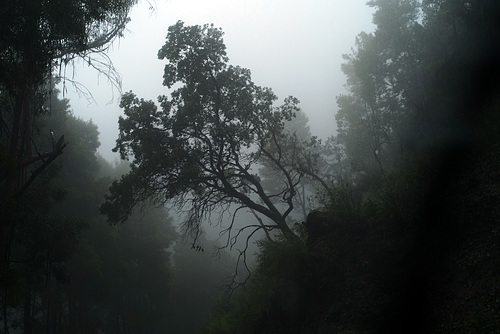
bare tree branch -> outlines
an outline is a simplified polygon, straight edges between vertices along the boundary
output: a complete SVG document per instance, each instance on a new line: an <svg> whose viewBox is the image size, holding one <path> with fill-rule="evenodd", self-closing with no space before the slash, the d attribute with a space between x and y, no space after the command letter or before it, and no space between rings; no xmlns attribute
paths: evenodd
<svg viewBox="0 0 500 334"><path fill-rule="evenodd" d="M30 177L12 197L15 198L22 196L22 195L34 181L39 174L54 160L60 155L62 154L64 149L67 145L69 143L65 143L58 147L56 151L52 152L48 155L47 160L42 160L42 164L36 169L32 172Z"/></svg>

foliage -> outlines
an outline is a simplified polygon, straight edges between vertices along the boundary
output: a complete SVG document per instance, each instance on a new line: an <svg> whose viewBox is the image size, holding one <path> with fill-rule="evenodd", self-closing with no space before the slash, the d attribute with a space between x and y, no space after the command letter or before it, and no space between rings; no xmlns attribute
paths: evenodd
<svg viewBox="0 0 500 334"><path fill-rule="evenodd" d="M157 55L168 60L164 74L164 85L170 88L177 84L181 85L171 93L170 99L164 95L159 98L160 109L152 102L137 98L133 93L124 94L120 103L126 117L119 119L120 133L115 150L120 152L122 159L131 158L131 171L118 182L114 182L101 209L113 223L125 221L134 206L144 200L153 199L160 203L173 200L181 206L189 207L186 229L196 239L202 223L213 213L223 213L233 208L236 212L242 208L247 207L270 219L272 224L245 226L253 232L260 229L277 230L291 238L296 238L285 220L294 209L293 202L302 173L289 167L279 148L285 122L290 120L297 109L298 100L292 97L287 98L282 106L274 107L276 97L269 88L262 88L252 83L249 70L236 66L229 65L221 30L208 25L200 26L184 26L182 21L170 27L166 42ZM285 184L277 193L267 192L263 187L257 170L261 161L265 161L282 175ZM232 234L232 223L227 230L229 246L233 237L242 231Z"/></svg>
<svg viewBox="0 0 500 334"><path fill-rule="evenodd" d="M2 96L1 125L1 140L8 157L18 164L30 165L30 159L37 163L40 159L31 155L34 149L31 145L32 138L19 130L24 127L29 134L33 131L37 116L45 112L49 106L43 106L47 91L53 92L52 71L60 65L66 64L75 57L88 57L91 65L91 54L104 52L114 38L120 36L128 20L128 12L135 1L113 0L96 2L84 1L17 1L4 3L1 10L2 30L0 41L0 91ZM4 197L12 196L12 180L2 177L6 187ZM15 172L4 170L1 174ZM53 148L54 153L60 153Z"/></svg>
<svg viewBox="0 0 500 334"><path fill-rule="evenodd" d="M304 253L304 244L281 237L276 241L263 241L259 243L258 265L253 275L247 284L234 292L233 296L224 298L213 308L213 314L203 327L203 333L266 333L287 332L294 333L291 320L300 313L300 285L303 274L301 265Z"/></svg>
<svg viewBox="0 0 500 334"><path fill-rule="evenodd" d="M168 39L157 55L166 61L163 84L173 90L170 97L159 97L160 106L127 92L120 101L126 115L121 120L116 150L131 161L130 170L112 185L101 209L115 225L107 225L97 210L101 198L125 165L112 166L96 155L99 134L94 123L81 121L70 114L68 101L56 98L57 91L43 113L41 88L55 58L67 60L97 49L88 48L122 32L130 2L18 2L6 5L0 15L7 22L0 40L1 106L0 177L5 187L0 204L0 220L10 223L7 263L1 270L3 331L74 333L120 332L137 333L185 332L195 327L178 324L200 318L215 294L209 288L229 270L229 259L220 271L208 261L200 243L209 243L200 236L201 223L210 220L212 212L233 214L226 246L232 246L245 231L250 237L260 229L281 231L260 242L257 264L247 284L216 304L202 331L206 333L336 333L397 332L453 333L496 332L499 327L499 211L500 157L497 90L499 25L497 1L460 1L374 0L376 31L371 34L361 33L343 68L347 78L347 94L339 97L338 134L323 143L311 136L297 100L291 96L278 108L272 90L254 85L249 70L229 65L221 30L210 26L185 26L181 21L169 28ZM161 208L168 200L189 208L187 230L195 238L192 248L171 244L176 237L170 216ZM301 188L313 194L316 183L326 193L323 212L313 211L302 227L293 229L288 225L295 209L301 205L304 217L309 209L297 196ZM237 211L246 207L269 219L233 232ZM68 16L55 21L57 10L68 10ZM80 24L69 27L67 17ZM311 230L313 217L320 228ZM30 24L41 29L24 29ZM169 260L177 261L173 271Z"/></svg>
<svg viewBox="0 0 500 334"><path fill-rule="evenodd" d="M308 235L305 251L295 259L292 251L276 252L268 245L263 248L257 272L296 261L301 264L299 275L289 275L300 282L296 294L288 291L281 285L265 290L289 271L270 270L267 277L259 281L256 274L238 296L217 307L210 329L214 332L234 332L239 324L243 324L242 332L335 333L423 333L449 333L498 332L498 277L499 242L497 209L499 176L497 170L499 153L498 140L498 83L492 78L498 75L499 3L491 1L452 1L376 0L368 3L375 7L374 22L377 28L373 34L361 33L351 54L346 56L343 70L347 77L347 94L338 97L338 134L328 142L330 180L329 201L322 216L320 233ZM290 319L275 311L272 291L277 292L287 291L283 301L299 295L299 311Z"/></svg>
<svg viewBox="0 0 500 334"><path fill-rule="evenodd" d="M491 95L496 86L488 75L479 78L485 67L497 74L498 70L491 57L491 50L498 50L498 42L493 39L499 32L498 22L493 18L495 14L481 16L484 10L498 13L498 4L487 1L404 1L378 0L369 3L376 8L374 16L375 32L371 34L361 33L352 54L345 56L344 72L347 77L348 94L338 97L339 111L337 115L338 129L337 141L345 151L345 160L353 172L343 190L335 188L331 209L336 225L346 221L364 231L370 256L364 255L368 271L355 271L354 280L364 277L366 291L353 298L377 298L383 301L376 309L379 318L363 317L371 327L380 326L391 331L408 331L404 324L418 317L420 326L415 331L435 332L440 328L444 332L460 330L466 332L469 325L448 323L445 314L455 319L454 313L462 307L456 298L463 290L457 286L461 270L450 264L469 252L488 253L458 241L465 240L470 245L476 241L489 250L497 241L484 242L485 234L472 232L482 219L471 219L474 211L489 211L487 203L462 206L471 189L466 186L477 173L464 170L465 166L481 165L486 156L496 156L497 149L491 145L498 120L492 110L498 110L498 101ZM478 279L478 288L470 293L471 305L482 305L479 295L496 290L495 286ZM497 181L496 174L489 171L477 180L478 185ZM429 296L441 289L448 292L435 298ZM386 314L398 315L385 319L379 317ZM488 221L497 214L490 211ZM457 305L446 303L451 297ZM483 227L488 231L492 227L486 223ZM448 284L457 290L452 293ZM392 288L379 290L384 285ZM377 281L386 283L369 284Z"/></svg>
<svg viewBox="0 0 500 334"><path fill-rule="evenodd" d="M1 12L2 30L0 41L0 73L2 73L0 84L6 91L20 93L26 89L35 89L46 84L51 75L52 70L62 64L66 64L74 57L85 57L92 53L101 52L106 49L111 41L122 33L128 20L129 9L137 2L133 0L108 0L99 2L84 0L62 1L30 1L20 0L3 3Z"/></svg>
<svg viewBox="0 0 500 334"><path fill-rule="evenodd" d="M49 149L52 145L49 129L56 133L63 133L73 145L38 178L22 197L9 201L8 210L1 210L2 217L18 222L12 232L8 267L2 270L2 315L4 332L21 329L26 333L47 330L55 333L106 332L116 332L117 328L126 328L130 331L155 333L166 327L165 318L171 273L168 248L177 235L172 226L172 221L163 209L148 207L144 213L135 212L126 226L109 227L97 209L111 181L123 166L115 168L95 155L99 145L97 126L91 122L82 121L71 114L68 101L59 99L55 94L51 100L52 113L39 118L37 126L40 130L40 135L35 137L35 146L41 151Z"/></svg>
<svg viewBox="0 0 500 334"><path fill-rule="evenodd" d="M149 207L145 214L136 213L125 226L113 227L107 226L102 219L97 219L83 236L82 245L71 264L73 274L71 284L66 287L69 300L75 300L72 320L67 325L74 330L88 328L93 324L102 331L111 332L124 328L137 332L161 333L169 325L165 322L167 314L167 299L170 294L171 269L168 249L176 234L165 211Z"/></svg>
<svg viewBox="0 0 500 334"><path fill-rule="evenodd" d="M0 9L0 92L0 181L2 189L0 193L0 205L9 206L9 201L22 197L38 176L43 172L62 154L67 145L64 134L59 133L56 139L54 132L46 132L53 137L48 150L40 151L35 144L37 140L37 125L40 116L47 113L51 106L44 104L54 92L53 72L59 68L59 74L72 60L79 57L87 60L89 65L102 72L107 68L106 74L110 77L114 73L105 53L111 42L122 34L128 19L129 10L137 2L133 0L118 0L90 1L84 0L58 1L35 1L19 0L2 2ZM0 227L0 266L4 266L9 250L9 235L17 222L10 220L2 220Z"/></svg>

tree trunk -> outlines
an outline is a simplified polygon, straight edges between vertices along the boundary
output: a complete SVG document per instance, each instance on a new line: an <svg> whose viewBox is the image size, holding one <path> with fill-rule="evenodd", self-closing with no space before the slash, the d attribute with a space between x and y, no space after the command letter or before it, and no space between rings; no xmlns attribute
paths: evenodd
<svg viewBox="0 0 500 334"><path fill-rule="evenodd" d="M3 294L3 309L4 327L4 333L7 334L9 333L8 326L8 320L7 307L7 303L8 289L7 284L5 284Z"/></svg>
<svg viewBox="0 0 500 334"><path fill-rule="evenodd" d="M16 183L18 188L19 186L21 171L18 169L24 153L24 148L19 146L20 141L25 145L31 145L28 139L21 140L21 122L24 121L28 126L30 117L29 112L25 89L17 95L14 108L14 116L11 131L8 155L8 166L5 172L5 186L3 194L1 198L4 209L8 211L9 201L16 192ZM5 268L8 261L9 247L9 232L13 224L8 214L6 221L1 221L0 232L0 268Z"/></svg>
<svg viewBox="0 0 500 334"><path fill-rule="evenodd" d="M32 334L32 325L31 296L32 296L30 287L28 290L25 295L23 321L24 329L23 333L26 334Z"/></svg>

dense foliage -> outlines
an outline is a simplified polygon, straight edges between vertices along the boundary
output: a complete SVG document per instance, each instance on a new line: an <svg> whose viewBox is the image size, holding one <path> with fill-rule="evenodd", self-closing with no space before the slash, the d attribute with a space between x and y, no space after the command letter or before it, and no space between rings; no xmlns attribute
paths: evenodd
<svg viewBox="0 0 500 334"><path fill-rule="evenodd" d="M0 183L0 208L5 210L12 205L11 202L22 196L35 180L56 158L62 154L67 145L63 133L58 133L51 145L41 152L35 144L38 118L51 108L45 103L52 92L52 80L54 72L63 77L67 65L75 58L83 58L100 72L107 68L108 77L112 76L111 63L106 61L105 52L113 40L121 35L128 20L129 9L137 2L133 0L118 0L90 1L85 0L57 1L47 0L39 1L17 0L15 1L3 1L0 7ZM0 222L0 266L4 266L8 251L8 235L16 223L6 218ZM101 59L94 61L96 55Z"/></svg>
<svg viewBox="0 0 500 334"><path fill-rule="evenodd" d="M125 221L132 207L146 199L154 199L161 203L173 201L190 209L185 228L196 238L204 221L209 221L213 215L221 215L229 210L251 209L269 220L270 224L248 225L235 232L231 223L227 231L227 244L233 243L233 236L241 233L242 229L251 229L251 234L260 229L268 231L277 230L290 238L297 238L288 225L286 219L294 208L294 198L303 174L290 160L292 153L286 146L289 135L283 130L285 121L290 121L298 107L298 100L289 96L279 108L274 106L276 97L269 88L263 88L254 84L251 79L249 70L228 64L221 31L211 26L185 26L182 21L170 27L166 42L159 52L158 57L168 59L164 73L164 85L170 88L175 84L182 85L173 91L170 98L163 96L159 97L160 109L153 102L139 99L132 93L124 94L120 103L126 116L119 119L120 133L115 150L119 151L122 158L130 158L132 170L119 181L114 183L101 209L113 223ZM283 182L275 192L264 188L257 171L262 161L274 169Z"/></svg>
<svg viewBox="0 0 500 334"><path fill-rule="evenodd" d="M351 54L345 56L344 72L347 77L348 93L338 97L337 136L327 143L336 159L330 159L333 182L323 212L311 214L305 223L308 239L305 250L301 251L285 240L263 243L255 276L235 297L220 304L205 328L206 332L219 333L327 333L497 333L500 329L499 280L500 238L498 231L499 163L498 128L499 121L498 78L499 4L493 1L455 1L377 0L369 3L375 7L374 22L377 28L373 34L361 33Z"/></svg>
<svg viewBox="0 0 500 334"><path fill-rule="evenodd" d="M167 250L177 235L165 210L149 207L144 214L136 212L125 227L111 228L99 213L98 207L111 181L119 176L118 171L122 168L116 168L95 155L99 145L97 128L92 122L85 122L70 114L68 100L59 100L55 94L51 102L52 113L39 118L38 125L41 135L36 137L35 145L41 150L52 145L48 130L64 134L71 144L62 157L54 162L33 184L20 199L12 203L10 210L1 212L3 217L18 222L11 231L7 266L2 271L2 315L3 333L13 332L34 333L46 330L52 333L94 333L99 331L112 332L160 333L165 326L167 307L166 301L171 279L170 254Z"/></svg>

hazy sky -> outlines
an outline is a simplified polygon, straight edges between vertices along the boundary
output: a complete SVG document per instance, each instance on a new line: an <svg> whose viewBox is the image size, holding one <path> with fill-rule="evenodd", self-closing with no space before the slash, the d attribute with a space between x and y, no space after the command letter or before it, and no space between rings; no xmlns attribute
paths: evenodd
<svg viewBox="0 0 500 334"><path fill-rule="evenodd" d="M152 12L147 1L142 0L132 11L131 18L125 37L114 43L108 54L121 76L123 92L131 90L140 97L156 101L159 95L168 93L167 89L161 85L165 60L158 60L157 53L164 43L168 27L181 19L188 25L199 25L210 23L222 28L230 62L251 70L253 80L257 85L271 87L281 102L287 95L293 95L301 101L301 107L309 117L312 134L325 138L335 133L336 96L344 92L345 78L340 69L342 54L349 53L356 37L362 31L371 32L373 28L371 17L373 9L365 5L366 0L170 0L150 1L155 8ZM111 161L117 157L110 152L118 135L117 120L121 112L119 106L119 92L111 87L106 78L83 64L74 69L74 78L89 89L94 96L95 102L90 102L83 97L79 97L71 86L67 85L65 97L69 98L75 114L85 120L91 119L99 126L101 146L100 153Z"/></svg>

